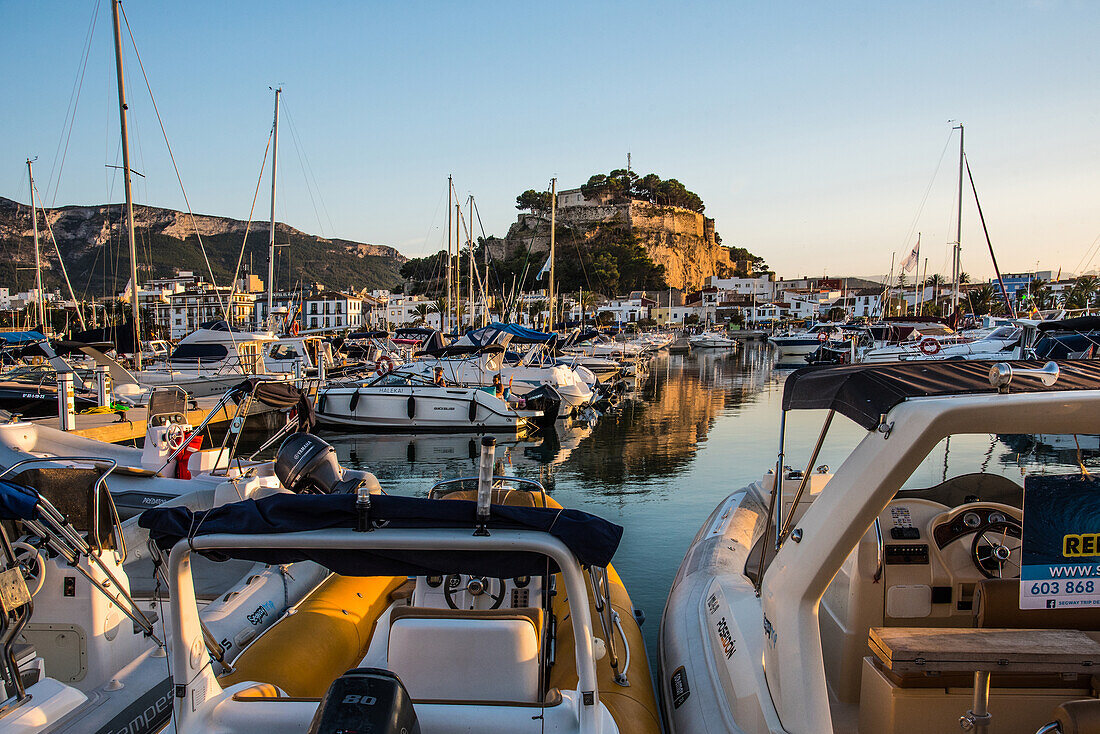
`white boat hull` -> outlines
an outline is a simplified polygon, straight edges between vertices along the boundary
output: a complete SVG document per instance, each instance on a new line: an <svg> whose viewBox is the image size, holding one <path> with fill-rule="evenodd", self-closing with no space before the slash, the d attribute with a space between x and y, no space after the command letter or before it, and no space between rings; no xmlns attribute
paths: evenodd
<svg viewBox="0 0 1100 734"><path fill-rule="evenodd" d="M510 408L506 402L478 388L418 386L386 386L331 388L324 391L318 401L317 418L322 425L400 432L426 431L441 432L489 432L512 433L521 430L529 419L542 414L535 411L518 411Z"/></svg>

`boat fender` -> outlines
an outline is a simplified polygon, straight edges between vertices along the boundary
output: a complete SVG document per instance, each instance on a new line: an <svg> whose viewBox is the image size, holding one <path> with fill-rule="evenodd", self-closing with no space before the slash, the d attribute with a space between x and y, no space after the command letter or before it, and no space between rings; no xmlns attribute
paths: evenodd
<svg viewBox="0 0 1100 734"><path fill-rule="evenodd" d="M318 413L324 413L327 400L327 392L321 394L318 401L317 410Z"/></svg>
<svg viewBox="0 0 1100 734"><path fill-rule="evenodd" d="M414 418L415 416L416 405L414 396L409 396L407 403L407 414L410 419Z"/></svg>
<svg viewBox="0 0 1100 734"><path fill-rule="evenodd" d="M469 406L468 417L471 422L475 421L477 416L478 408L478 402L475 393L470 402Z"/></svg>
<svg viewBox="0 0 1100 734"><path fill-rule="evenodd" d="M349 407L349 412L354 413L358 404L360 398L360 394L357 389L352 395L350 400Z"/></svg>

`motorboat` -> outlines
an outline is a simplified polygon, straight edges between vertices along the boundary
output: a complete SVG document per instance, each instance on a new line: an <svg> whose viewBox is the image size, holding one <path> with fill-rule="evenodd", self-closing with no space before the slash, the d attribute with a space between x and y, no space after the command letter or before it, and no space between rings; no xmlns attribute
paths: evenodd
<svg viewBox="0 0 1100 734"><path fill-rule="evenodd" d="M4 591L0 598L0 683L5 701L0 710L0 726L4 731L34 733L157 732L168 723L176 690L165 654L171 643L173 610L165 598L164 557L148 544L149 534L134 520L121 522L106 487L114 467L112 459L99 457L112 466L101 473L78 467L57 467L32 457L0 475L0 578ZM275 564L246 560L215 562L196 556L187 573L192 582L193 618L203 638L192 653L216 671L231 672L238 657L254 639L294 609L297 603L323 585L331 574L324 566L307 560ZM175 499L162 505L166 514L211 511L226 504L291 493L277 481L273 484L252 477ZM376 479L369 473L346 471L334 463L330 446L310 444L314 475L307 485L297 484L297 491L381 493ZM276 471L280 480L296 478L300 445L291 441ZM327 473L317 469L326 460Z"/></svg>
<svg viewBox="0 0 1100 734"><path fill-rule="evenodd" d="M828 341L832 332L838 329L842 324L827 322L822 322L813 325L803 331L787 331L781 334L773 334L767 340L776 347L778 362L800 361L807 355L817 350L823 342Z"/></svg>
<svg viewBox="0 0 1100 734"><path fill-rule="evenodd" d="M401 433L426 432L517 433L532 427L543 415L543 410L520 407L520 403L506 400L484 388L458 385L438 385L419 376L395 372L362 384L331 383L319 392L316 411L318 422L325 426L344 429L353 428L376 431L392 431ZM558 414L558 405L548 406L552 421Z"/></svg>
<svg viewBox="0 0 1100 734"><path fill-rule="evenodd" d="M735 339L731 338L723 333L712 331L705 331L689 337L689 342L693 348L736 348L740 343Z"/></svg>
<svg viewBox="0 0 1100 734"><path fill-rule="evenodd" d="M784 385L778 459L771 472L723 500L698 531L674 580L661 625L659 687L670 732L692 732L846 732L900 734L962 730L1022 734L1094 731L1100 707L1091 673L1100 658L1098 592L1082 579L1093 575L1095 557L1081 556L1079 544L1063 547L1063 540L1100 526L1094 483L1083 473L1029 475L1020 482L983 471L950 477L934 487L906 484L925 458L952 434L1100 434L1100 365L1093 361L948 362L804 368L791 374ZM787 468L783 430L789 410L828 411L804 472ZM835 474L815 465L833 420L839 413L867 432Z"/></svg>
<svg viewBox="0 0 1100 734"><path fill-rule="evenodd" d="M267 446L293 431L304 430L313 425L312 395L288 383L254 379L238 380L238 384L226 392L197 428L186 422L187 395L179 388L159 388L149 401L147 424L142 448L112 444L16 418L0 424L0 468L8 470L31 458L38 460L42 471L78 469L101 474L110 467L112 473L108 488L123 520L178 496L231 483L254 479L262 484L278 485L271 462L239 455L238 447L245 422L254 404L282 413L283 425L276 429ZM209 423L220 416L224 419L226 411L231 411L230 428L218 446L203 446Z"/></svg>
<svg viewBox="0 0 1100 734"><path fill-rule="evenodd" d="M476 387L491 387L497 375L511 396L526 397L529 393L544 387L551 388L560 398L559 417L568 417L591 403L594 395L593 390L583 377L570 367L558 364L553 354L553 339L544 339L542 332L530 332L539 336L527 337L530 349L523 354L507 351L516 330L523 328L512 325L493 325L466 334L457 343L423 352L418 360L396 367L394 374L433 380L437 369L441 367L445 383Z"/></svg>
<svg viewBox="0 0 1100 734"><path fill-rule="evenodd" d="M878 363L896 361L920 361L953 359L986 360L1009 360L1022 358L1025 330L1018 326L1000 326L975 334L954 334L939 336L917 333L910 339L894 345L863 349L858 357L862 363Z"/></svg>
<svg viewBox="0 0 1100 734"><path fill-rule="evenodd" d="M175 732L303 732L371 731L380 734L475 731L542 732L661 732L639 624L628 593L610 563L623 529L590 514L562 508L537 483L492 474L492 447L483 447L480 475L438 484L427 498L353 494L275 496L198 513L151 510L140 519L168 560L172 626L170 663L175 687L172 709ZM211 553L223 558L263 559L276 564L288 558L307 558L326 566L335 574L235 658L232 672L219 672L204 653L190 566L193 556Z"/></svg>
<svg viewBox="0 0 1100 734"><path fill-rule="evenodd" d="M132 372L136 381L144 387L178 386L184 388L194 397L207 397L221 395L246 376L267 374L264 352L278 338L271 332L252 332L239 330L224 321L208 322L181 339L162 366ZM290 374L276 374L271 379L286 379Z"/></svg>

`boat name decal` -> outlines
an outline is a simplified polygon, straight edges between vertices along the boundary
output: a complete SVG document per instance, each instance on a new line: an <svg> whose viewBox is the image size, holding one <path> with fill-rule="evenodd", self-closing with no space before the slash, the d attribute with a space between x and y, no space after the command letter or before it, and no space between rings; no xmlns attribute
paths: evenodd
<svg viewBox="0 0 1100 734"><path fill-rule="evenodd" d="M678 709L690 696L690 691L684 666L680 666L672 675L670 679L670 686L674 707Z"/></svg>
<svg viewBox="0 0 1100 734"><path fill-rule="evenodd" d="M730 659L736 650L736 646L729 629L725 617L721 617L717 623L716 627L718 636L722 646L723 651L727 660Z"/></svg>
<svg viewBox="0 0 1100 734"><path fill-rule="evenodd" d="M456 408L452 406L436 406L433 410L440 411L454 411Z"/></svg>
<svg viewBox="0 0 1100 734"><path fill-rule="evenodd" d="M101 734L141 734L158 731L167 723L171 715L172 697L171 680L166 678L142 697L126 708L101 730Z"/></svg>
<svg viewBox="0 0 1100 734"><path fill-rule="evenodd" d="M712 593L709 597L707 601L708 612L712 614L719 610L719 605L718 600L716 594Z"/></svg>
<svg viewBox="0 0 1100 734"><path fill-rule="evenodd" d="M253 612L247 615L247 618L250 623L254 625L259 625L267 617L274 614L275 609L273 602L267 601L262 604Z"/></svg>
<svg viewBox="0 0 1100 734"><path fill-rule="evenodd" d="M777 643L778 633L773 626L765 614L763 620L763 627L766 638L771 646L774 647Z"/></svg>

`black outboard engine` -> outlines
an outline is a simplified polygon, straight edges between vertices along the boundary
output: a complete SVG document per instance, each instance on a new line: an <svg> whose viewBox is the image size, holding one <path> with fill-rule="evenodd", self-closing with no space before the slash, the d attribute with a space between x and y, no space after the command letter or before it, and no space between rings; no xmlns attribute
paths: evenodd
<svg viewBox="0 0 1100 734"><path fill-rule="evenodd" d="M351 669L333 682L320 704L308 730L308 734L420 734L421 730L409 694L397 676L391 671L374 668Z"/></svg>
<svg viewBox="0 0 1100 734"><path fill-rule="evenodd" d="M555 388L549 385L544 385L527 393L524 397L526 408L532 410L541 410L544 414L535 422L539 427L545 429L552 427L558 416L562 400L560 395Z"/></svg>
<svg viewBox="0 0 1100 734"><path fill-rule="evenodd" d="M284 487L298 494L309 493L326 494L353 493L362 485L373 491L382 491L374 475L367 472L344 469L337 460L334 448L322 439L307 433L295 433L285 439L277 450L275 461L275 473Z"/></svg>

